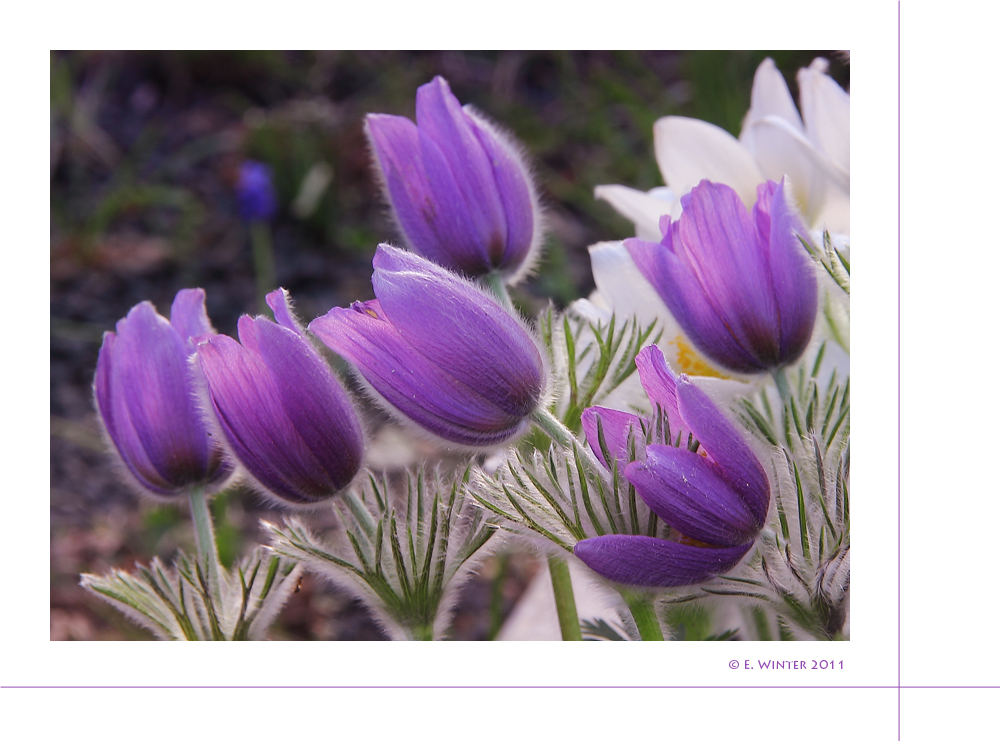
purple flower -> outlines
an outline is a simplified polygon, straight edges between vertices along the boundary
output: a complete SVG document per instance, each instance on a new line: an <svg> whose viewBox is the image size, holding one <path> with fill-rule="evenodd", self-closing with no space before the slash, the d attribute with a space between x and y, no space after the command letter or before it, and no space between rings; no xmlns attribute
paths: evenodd
<svg viewBox="0 0 1000 741"><path fill-rule="evenodd" d="M247 160L241 165L236 186L236 192L242 217L248 221L266 221L271 219L277 211L278 205L277 198L273 184L271 170L267 165L251 160Z"/></svg>
<svg viewBox="0 0 1000 741"><path fill-rule="evenodd" d="M702 353L726 368L741 373L761 373L796 361L805 349L812 334L817 308L817 283L813 265L798 239L809 235L786 198L785 183L766 182L758 186L758 198L752 214L747 212L736 192L728 186L703 180L682 200L683 212L676 223L664 215L659 224L664 238L657 244L633 238L624 243L643 276L653 285L687 335Z"/></svg>
<svg viewBox="0 0 1000 741"><path fill-rule="evenodd" d="M462 108L443 78L439 77L417 89L416 124L404 117L371 113L367 118L367 132L374 152L378 171L402 234L412 250L438 264L474 278L496 270L514 279L529 269L542 239L540 209L530 174L519 151L520 147L469 107Z"/></svg>
<svg viewBox="0 0 1000 741"><path fill-rule="evenodd" d="M201 288L179 290L173 302L170 321L159 315L149 301L138 304L116 326L116 332L106 332L99 355L94 384L95 401L105 430L131 480L142 490L158 497L168 498L180 496L196 487L219 489L232 472L220 449L212 442L197 406L188 360L194 352L194 338L215 333L205 311L205 293Z"/></svg>
<svg viewBox="0 0 1000 741"><path fill-rule="evenodd" d="M207 391L207 405L229 450L261 491L286 504L310 504L325 500L347 487L360 469L364 450L364 439L361 426L348 395L292 317L286 292L279 290L268 294L267 301L280 323L244 315L238 322L239 343L226 336L214 336L198 346L198 363Z"/></svg>
<svg viewBox="0 0 1000 741"><path fill-rule="evenodd" d="M650 509L671 529L667 539L636 535L604 535L577 542L573 553L600 575L617 582L637 587L670 587L697 583L733 569L750 549L766 519L770 498L770 487L763 468L742 437L705 394L683 376L675 377L656 346L643 349L636 360L640 378L653 406L658 409L658 419L650 421L626 413L595 407L585 410L583 422L589 445L609 468L604 452L618 460L618 468ZM666 444L646 444L646 432ZM630 437L636 447L635 461L628 454ZM687 442L698 440L700 449Z"/></svg>
<svg viewBox="0 0 1000 741"><path fill-rule="evenodd" d="M315 319L309 327L326 345L353 363L363 378L390 408L440 438L465 446L490 446L507 441L527 428L528 417L540 404L546 377L541 355L531 335L521 323L484 292L466 280L414 254L382 244L375 255L372 281L377 300L353 304L351 308L333 308L326 316Z"/></svg>

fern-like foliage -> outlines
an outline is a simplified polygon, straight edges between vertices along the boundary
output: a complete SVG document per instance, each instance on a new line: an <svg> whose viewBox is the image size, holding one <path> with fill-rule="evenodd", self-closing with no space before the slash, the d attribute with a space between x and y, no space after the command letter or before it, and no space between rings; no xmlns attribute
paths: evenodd
<svg viewBox="0 0 1000 741"><path fill-rule="evenodd" d="M166 566L156 557L149 566L137 565L136 571L131 573L116 569L103 576L82 574L81 585L118 609L135 622L163 640L257 640L265 638L268 630L299 579L296 563L258 548L228 573L223 572L219 589L213 588L202 564L183 552L179 553L173 567Z"/></svg>
<svg viewBox="0 0 1000 741"><path fill-rule="evenodd" d="M358 493L350 492L337 498L334 505L343 526L326 543L293 518L281 526L263 523L271 532L273 550L330 579L336 585L356 596L370 609L388 635L395 639L428 640L442 638L446 633L459 586L470 575L475 564L496 544L496 527L486 522L485 513L473 504L467 492L471 472L467 469L451 476L423 469L406 473L401 492L393 489L388 479L370 476Z"/></svg>

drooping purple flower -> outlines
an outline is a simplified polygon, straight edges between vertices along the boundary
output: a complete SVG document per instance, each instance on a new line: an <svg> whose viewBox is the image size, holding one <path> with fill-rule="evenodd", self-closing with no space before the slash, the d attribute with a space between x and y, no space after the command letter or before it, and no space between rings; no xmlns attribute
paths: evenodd
<svg viewBox="0 0 1000 741"><path fill-rule="evenodd" d="M375 162L396 220L409 248L431 261L474 278L496 270L513 280L529 269L542 240L540 208L532 179L519 151L520 147L468 106L462 107L443 78L439 77L417 89L416 124L404 117L381 114L368 114L366 128L375 156Z"/></svg>
<svg viewBox="0 0 1000 741"><path fill-rule="evenodd" d="M240 167L236 186L236 190L241 216L248 221L266 221L271 219L277 211L278 205L277 196L273 185L271 169L265 164L247 159Z"/></svg>
<svg viewBox="0 0 1000 741"><path fill-rule="evenodd" d="M262 492L285 504L311 504L328 499L347 487L360 469L364 450L364 437L358 417L344 388L302 333L288 305L287 293L279 289L266 297L279 323L244 315L238 322L239 343L226 336L215 336L199 344L197 359L207 392L207 405L230 452Z"/></svg>
<svg viewBox="0 0 1000 741"><path fill-rule="evenodd" d="M351 362L369 385L395 411L445 441L470 446L492 446L515 437L529 426L528 416L539 406L545 385L545 370L538 347L526 328L490 296L465 279L414 254L382 244L375 255L372 281L377 300L354 303L351 308L335 308L309 325L310 330L333 350Z"/></svg>
<svg viewBox="0 0 1000 741"><path fill-rule="evenodd" d="M188 360L195 350L194 338L215 333L205 311L205 292L201 288L180 290L174 300L169 321L157 313L151 302L143 302L132 308L126 317L117 323L115 332L106 332L99 355L94 384L96 405L105 430L131 481L144 491L161 498L176 498L198 487L215 490L221 487L232 473L231 467L209 435L197 406Z"/></svg>
<svg viewBox="0 0 1000 741"><path fill-rule="evenodd" d="M579 541L573 552L595 572L614 581L636 587L672 587L698 583L733 569L751 548L766 518L770 500L770 488L764 469L742 437L707 396L683 375L675 377L657 346L650 346L641 351L636 360L640 379L660 419L644 421L633 415L597 407L586 410L582 419L589 445L606 466L612 467L603 452L617 459L618 468L650 509L672 529L669 539L629 534L604 535ZM648 430L665 443L645 444ZM689 439L701 443L697 453L688 446ZM635 449L634 461L628 449Z"/></svg>
<svg viewBox="0 0 1000 741"><path fill-rule="evenodd" d="M800 357L811 338L817 309L817 284L814 267L798 239L809 235L786 197L784 179L780 184L769 181L758 186L758 198L752 214L747 211L736 192L728 186L703 180L682 200L683 210L677 222L664 215L659 223L664 237L658 245L638 239L626 239L625 245L640 271L658 292L677 321L700 351L722 366L739 373L758 373L792 363Z"/></svg>

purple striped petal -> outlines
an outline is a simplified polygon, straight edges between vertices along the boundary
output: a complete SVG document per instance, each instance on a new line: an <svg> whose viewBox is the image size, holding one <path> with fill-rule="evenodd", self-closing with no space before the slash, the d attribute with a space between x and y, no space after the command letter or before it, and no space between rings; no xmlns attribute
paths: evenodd
<svg viewBox="0 0 1000 741"><path fill-rule="evenodd" d="M184 337L146 301L137 305L116 326L117 333L106 333L99 356L94 386L97 406L106 430L128 472L139 486L157 496L176 496L196 485L212 487L227 478L231 471L210 439L196 404L188 363L189 350L193 349L187 338L213 331L204 313L204 293L199 289L182 291L175 299L172 314L184 332Z"/></svg>
<svg viewBox="0 0 1000 741"><path fill-rule="evenodd" d="M795 212L789 205L785 192L785 179L779 184L767 183L771 196L769 200L763 185L758 190L758 203L754 212L767 209L769 219L757 218L758 224L765 220L770 229L761 235L768 247L769 261L777 304L779 328L780 355L784 363L792 363L800 357L811 339L818 306L815 267L802 246L797 235L809 240L808 232Z"/></svg>
<svg viewBox="0 0 1000 741"><path fill-rule="evenodd" d="M437 191L439 183L454 182L458 195L465 207L463 211L471 222L477 238L477 246L489 260L489 264L499 264L507 245L506 218L489 158L480 144L475 128L443 78L437 76L433 81L418 88L416 104L417 125L421 133L421 151L427 176L432 188ZM428 155L430 151L440 152L441 159ZM433 150L426 145L431 142L435 144Z"/></svg>
<svg viewBox="0 0 1000 741"><path fill-rule="evenodd" d="M756 358L738 342L730 328L726 325L702 284L688 262L675 253L674 245L679 243L678 222L673 222L665 228L663 241L659 245L634 238L625 240L624 244L638 269L656 290L688 337L707 356L727 368L741 372L759 372L764 369Z"/></svg>
<svg viewBox="0 0 1000 741"><path fill-rule="evenodd" d="M329 498L347 486L359 470L363 453L363 434L349 398L320 357L300 335L260 317L255 319L245 316L239 321L239 334L242 345L227 337L217 336L199 346L198 359L208 387L211 404L222 431L235 456L263 490L290 504L307 504Z"/></svg>
<svg viewBox="0 0 1000 741"><path fill-rule="evenodd" d="M544 368L539 350L528 332L514 317L477 287L453 274L410 253L383 245L378 250L373 261L375 269L372 282L382 310L397 331L423 358L512 416L524 417L536 406L544 385Z"/></svg>
<svg viewBox="0 0 1000 741"><path fill-rule="evenodd" d="M295 315L292 300L288 291L282 288L280 288L266 295L265 300L267 304L271 309L278 325L290 330L301 336L303 335L303 327Z"/></svg>
<svg viewBox="0 0 1000 741"><path fill-rule="evenodd" d="M174 330L185 340L194 340L203 335L214 334L215 330L212 326L208 317L205 305L206 295L204 290L200 288L193 289L182 289L176 295L171 308L170 323Z"/></svg>
<svg viewBox="0 0 1000 741"><path fill-rule="evenodd" d="M733 569L752 547L752 543L724 548L704 548L640 535L605 535L580 541L574 546L574 554L590 568L607 579L631 586L651 588L675 587L699 583Z"/></svg>
<svg viewBox="0 0 1000 741"><path fill-rule="evenodd" d="M515 270L527 261L535 241L537 207L531 189L531 176L515 144L488 122L478 116L467 106L464 110L470 120L479 142L489 159L502 204L507 230L506 246L502 256L495 264L500 270Z"/></svg>
<svg viewBox="0 0 1000 741"><path fill-rule="evenodd" d="M521 432L526 424L523 416L511 414L445 372L408 343L388 321L376 300L364 304L356 303L351 309L335 308L309 325L310 330L333 350L351 362L375 391L404 416L440 438L463 445L480 446L500 443Z"/></svg>
<svg viewBox="0 0 1000 741"><path fill-rule="evenodd" d="M636 451L640 456L645 447L645 438L641 420L636 416L628 413L601 407L590 407L582 413L582 424L587 441L595 455L607 469L611 468L611 462L605 459L600 443L598 428L598 419L608 452L619 460L619 471L628 463L628 438L631 429L636 445Z"/></svg>
<svg viewBox="0 0 1000 741"><path fill-rule="evenodd" d="M766 517L770 502L770 489L767 477L759 461L738 431L703 392L682 375L678 382L678 405L681 416L719 470L720 474L749 507L755 520L762 524Z"/></svg>
<svg viewBox="0 0 1000 741"><path fill-rule="evenodd" d="M670 446L650 445L647 449L646 461L629 464L625 471L625 476L650 508L673 528L684 535L714 546L734 546L752 541L763 523L762 519L756 518L742 498L734 492L715 466L696 453Z"/></svg>

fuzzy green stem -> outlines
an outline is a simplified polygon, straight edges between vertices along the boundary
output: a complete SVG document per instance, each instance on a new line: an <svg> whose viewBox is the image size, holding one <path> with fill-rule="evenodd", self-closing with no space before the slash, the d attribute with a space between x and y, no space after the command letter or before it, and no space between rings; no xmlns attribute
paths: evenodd
<svg viewBox="0 0 1000 741"><path fill-rule="evenodd" d="M635 621L640 636L643 641L665 641L659 620L656 615L652 601L646 596L633 593L625 593L623 596Z"/></svg>
<svg viewBox="0 0 1000 741"><path fill-rule="evenodd" d="M495 640L502 626L503 617L502 612L504 586L506 582L510 561L510 551L504 550L496 557L497 573L493 580L489 613L490 620L487 635L487 640Z"/></svg>
<svg viewBox="0 0 1000 741"><path fill-rule="evenodd" d="M410 628L409 635L410 640L419 641L433 641L433 627L430 625L419 624Z"/></svg>
<svg viewBox="0 0 1000 741"><path fill-rule="evenodd" d="M195 536L199 563L207 566L209 585L211 596L217 606L221 606L220 566L210 510L202 487L196 487L189 492L189 499L192 519L195 530Z"/></svg>
<svg viewBox="0 0 1000 741"><path fill-rule="evenodd" d="M265 314L269 313L265 298L268 293L276 288L276 282L274 258L269 225L263 221L256 221L251 223L250 228L257 294L259 310Z"/></svg>
<svg viewBox="0 0 1000 741"><path fill-rule="evenodd" d="M772 375L783 403L788 404L791 397L791 393L787 378L783 367L779 367L772 370Z"/></svg>
<svg viewBox="0 0 1000 741"><path fill-rule="evenodd" d="M513 305L508 292L506 286L500 273L496 271L492 271L481 278L481 283L491 291L505 308L513 309Z"/></svg>
<svg viewBox="0 0 1000 741"><path fill-rule="evenodd" d="M582 641L582 636L568 563L565 559L551 555L547 558L554 593L557 613L563 641Z"/></svg>

